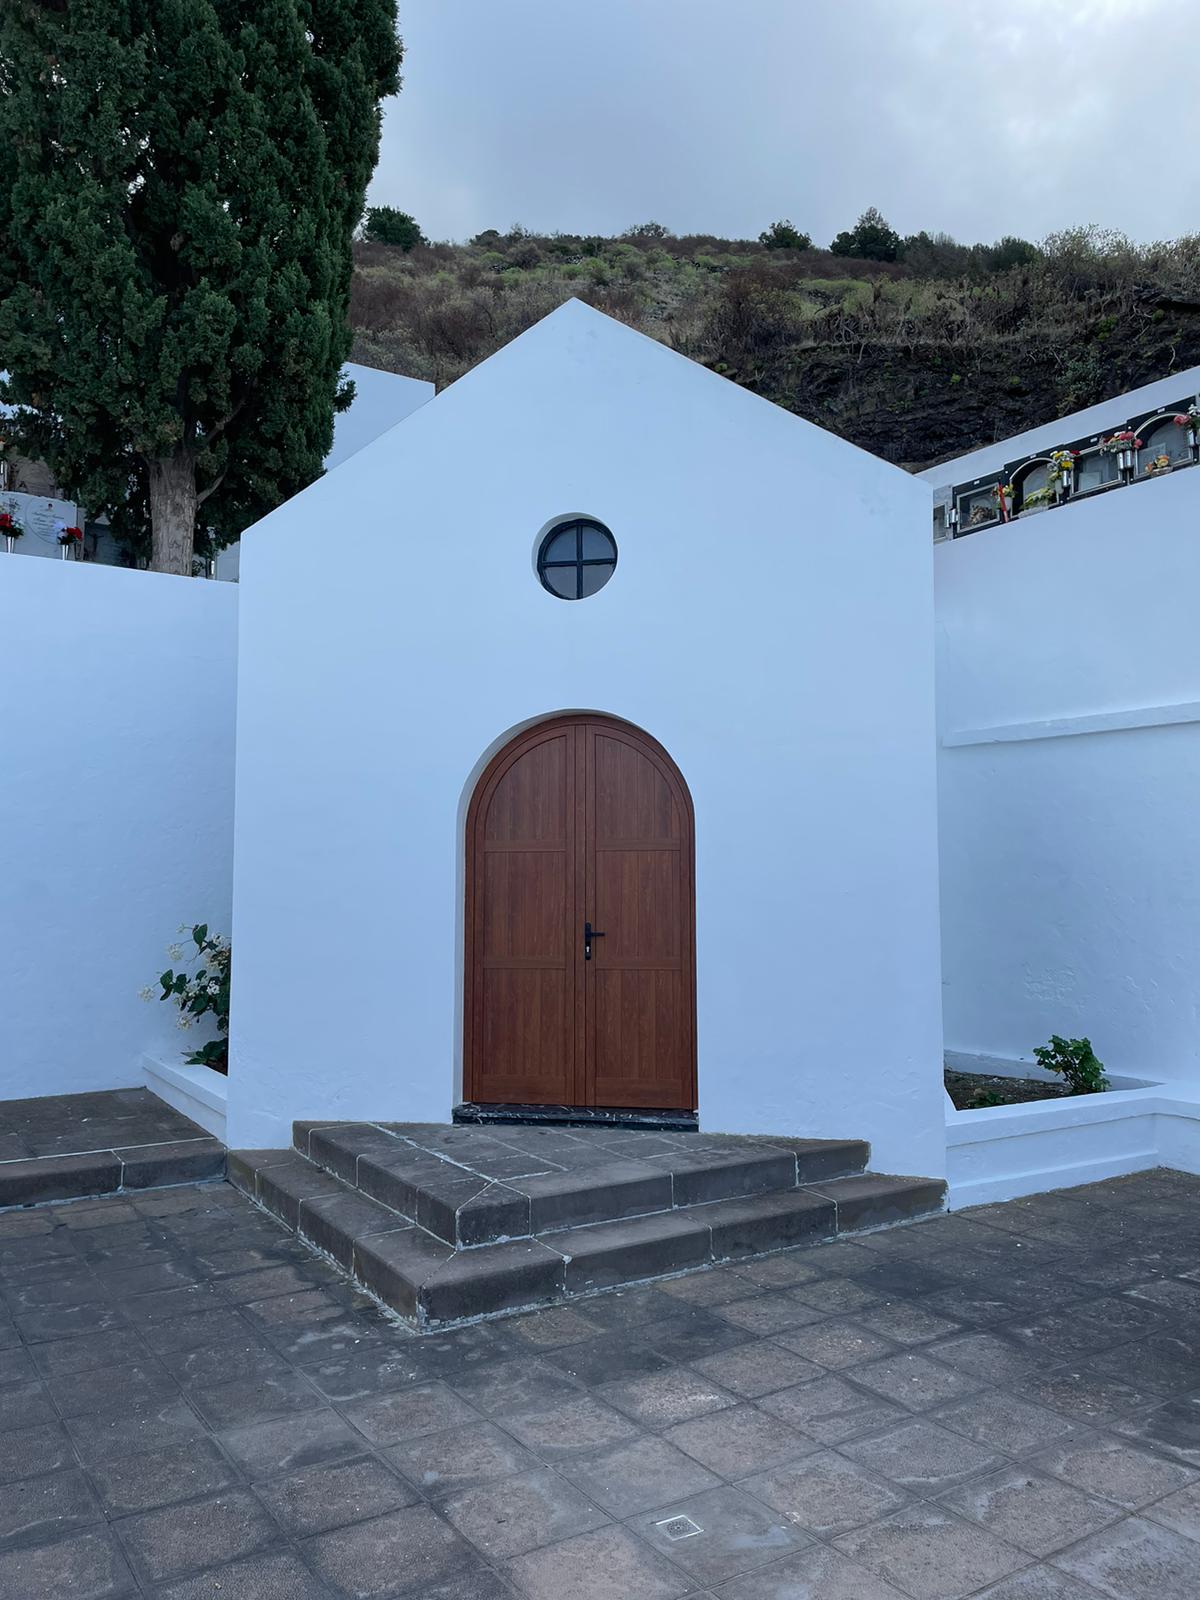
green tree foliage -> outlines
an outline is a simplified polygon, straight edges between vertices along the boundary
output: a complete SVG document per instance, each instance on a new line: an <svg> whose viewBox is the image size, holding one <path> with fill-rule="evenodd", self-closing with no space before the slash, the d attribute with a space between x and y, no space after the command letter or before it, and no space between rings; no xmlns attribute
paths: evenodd
<svg viewBox="0 0 1200 1600"><path fill-rule="evenodd" d="M1041 252L1035 244L1016 236L1007 235L983 250L988 271L1001 272L1030 265L1040 258Z"/></svg>
<svg viewBox="0 0 1200 1600"><path fill-rule="evenodd" d="M660 241L675 237L672 230L659 222L651 220L647 222L636 224L626 229L621 236L624 240L633 241Z"/></svg>
<svg viewBox="0 0 1200 1600"><path fill-rule="evenodd" d="M759 243L769 249L784 249L800 251L812 249L811 235L796 228L789 219L783 219L775 222L759 235Z"/></svg>
<svg viewBox="0 0 1200 1600"><path fill-rule="evenodd" d="M876 208L870 207L860 215L853 229L840 232L831 243L830 251L836 255L881 261L896 261L900 255L901 239Z"/></svg>
<svg viewBox="0 0 1200 1600"><path fill-rule="evenodd" d="M407 251L426 241L417 221L409 214L390 206L367 207L363 228L363 236L367 241L398 247Z"/></svg>
<svg viewBox="0 0 1200 1600"><path fill-rule="evenodd" d="M381 97L397 90L400 56L391 0L6 0L0 8L0 348L11 377L0 396L21 408L12 431L22 452L45 459L67 491L94 511L109 510L126 536L151 530L152 564L160 570L190 573L198 511L219 545L317 475L330 443L340 369L351 347L347 313L354 234L378 151Z"/></svg>

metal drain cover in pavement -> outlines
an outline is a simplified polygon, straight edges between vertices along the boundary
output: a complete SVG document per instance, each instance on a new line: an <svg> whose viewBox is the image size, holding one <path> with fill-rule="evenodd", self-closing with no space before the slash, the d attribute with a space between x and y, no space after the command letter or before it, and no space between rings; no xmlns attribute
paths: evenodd
<svg viewBox="0 0 1200 1600"><path fill-rule="evenodd" d="M656 1523L655 1525L669 1540L678 1541L695 1536L703 1532L702 1528L689 1517L685 1516L677 1516Z"/></svg>

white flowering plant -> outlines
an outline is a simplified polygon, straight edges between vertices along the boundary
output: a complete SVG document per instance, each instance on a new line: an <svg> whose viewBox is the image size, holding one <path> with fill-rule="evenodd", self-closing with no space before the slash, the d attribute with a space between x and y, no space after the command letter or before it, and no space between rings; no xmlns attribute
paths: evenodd
<svg viewBox="0 0 1200 1600"><path fill-rule="evenodd" d="M220 1036L198 1048L186 1056L187 1063L207 1066L221 1073L228 1073L228 1044L231 956L230 940L220 935L210 934L207 924L184 925L177 931L190 935L191 947L177 943L167 946L172 962L183 963L179 970L169 968L160 975L158 1001L174 1000L181 1013L177 1025L183 1032L195 1027L203 1016L212 1014ZM148 986L140 992L144 1000L156 998L153 986Z"/></svg>

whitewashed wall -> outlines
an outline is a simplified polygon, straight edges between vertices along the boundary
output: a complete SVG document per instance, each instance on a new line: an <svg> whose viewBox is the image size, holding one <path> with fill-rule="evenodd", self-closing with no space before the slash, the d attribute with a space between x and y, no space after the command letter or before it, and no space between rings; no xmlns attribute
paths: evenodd
<svg viewBox="0 0 1200 1600"><path fill-rule="evenodd" d="M1200 467L937 546L936 557L945 1044L949 1050L1024 1058L1052 1032L1088 1036L1113 1071L1142 1079L1200 1083L1200 638Z"/></svg>
<svg viewBox="0 0 1200 1600"><path fill-rule="evenodd" d="M177 1013L167 1006L141 1002L137 992L169 964L164 950L181 921L204 920L227 930L230 923L237 590L228 586L86 564L0 558L0 1099L140 1084L142 1051L159 1051L175 1059L187 1038L172 1025Z"/></svg>
<svg viewBox="0 0 1200 1600"><path fill-rule="evenodd" d="M263 1146L288 1140L292 1117L448 1118L460 1084L462 824L472 781L489 752L518 725L563 710L597 710L637 723L666 745L690 786L696 811L700 1114L706 1128L869 1137L880 1168L936 1175L944 1165L938 988L930 497L924 485L575 303L562 309L253 529L243 541L230 1143ZM593 599L568 605L543 592L533 570L538 534L553 517L595 515L613 529L621 553L614 579ZM359 528L354 563L327 563L328 528L335 519Z"/></svg>

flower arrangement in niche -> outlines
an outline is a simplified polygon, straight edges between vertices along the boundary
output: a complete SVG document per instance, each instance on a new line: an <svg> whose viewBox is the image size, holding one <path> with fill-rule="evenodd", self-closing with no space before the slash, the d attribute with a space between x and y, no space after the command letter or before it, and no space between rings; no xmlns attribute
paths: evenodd
<svg viewBox="0 0 1200 1600"><path fill-rule="evenodd" d="M1053 488L1048 484L1047 486L1028 493L1022 496L1021 511L1027 511L1037 509L1051 504L1053 497Z"/></svg>
<svg viewBox="0 0 1200 1600"><path fill-rule="evenodd" d="M1145 465L1144 470L1147 475L1157 475L1170 471L1173 464L1169 455L1164 452L1156 455Z"/></svg>
<svg viewBox="0 0 1200 1600"><path fill-rule="evenodd" d="M174 1000L180 1011L177 1026L184 1032L195 1026L207 1014L214 1018L220 1037L201 1046L186 1056L187 1063L207 1066L220 1073L228 1073L228 1043L231 955L230 941L220 935L210 935L207 924L184 925L177 931L190 934L192 948L176 943L166 947L172 962L183 963L180 970L168 969L160 975L158 1001ZM141 998L148 1001L156 997L152 984L141 991Z"/></svg>
<svg viewBox="0 0 1200 1600"><path fill-rule="evenodd" d="M77 526L64 527L58 538L59 545L68 548L75 545L82 545L84 535L82 529Z"/></svg>
<svg viewBox="0 0 1200 1600"><path fill-rule="evenodd" d="M1193 402L1185 413L1176 414L1173 419L1174 423L1179 426L1188 428L1192 434L1194 443L1196 437L1200 435L1200 404Z"/></svg>
<svg viewBox="0 0 1200 1600"><path fill-rule="evenodd" d="M1070 488L1073 483L1078 452L1066 449L1055 449L1050 452L1048 465L1049 479L1052 487Z"/></svg>
<svg viewBox="0 0 1200 1600"><path fill-rule="evenodd" d="M1098 447L1100 452L1108 454L1140 450L1143 446L1143 441L1131 430L1122 430L1102 439Z"/></svg>
<svg viewBox="0 0 1200 1600"><path fill-rule="evenodd" d="M0 512L0 533L6 540L8 549L11 550L15 541L24 536L24 527L11 512Z"/></svg>

